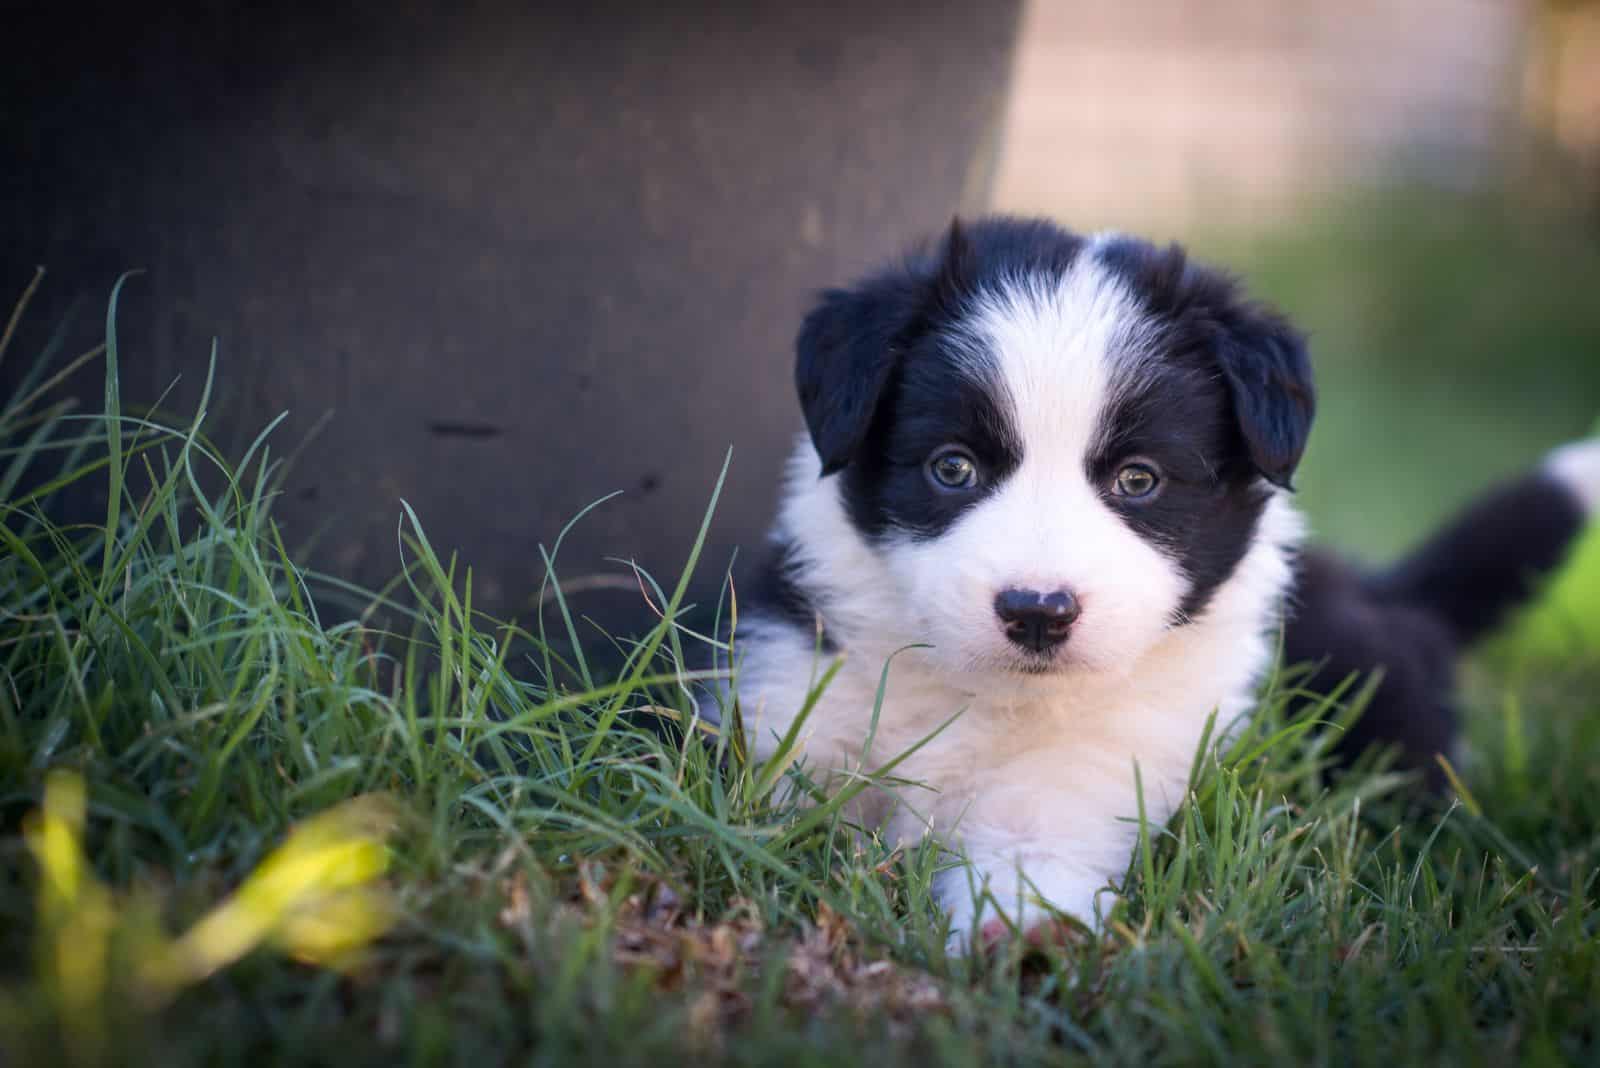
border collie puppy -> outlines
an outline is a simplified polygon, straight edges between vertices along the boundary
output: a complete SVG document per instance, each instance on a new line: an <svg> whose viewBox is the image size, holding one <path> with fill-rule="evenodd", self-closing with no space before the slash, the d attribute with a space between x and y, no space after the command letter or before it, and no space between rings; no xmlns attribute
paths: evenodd
<svg viewBox="0 0 1600 1068"><path fill-rule="evenodd" d="M869 800L857 815L902 841L933 832L971 862L943 872L935 891L952 918L952 944L1042 926L1053 908L1094 924L1098 894L1126 871L1137 836L1140 787L1147 819L1164 824L1181 800L1209 716L1223 728L1248 712L1274 653L1284 604L1294 605L1285 641L1290 659L1323 662L1317 681L1335 684L1351 671L1387 667L1386 681L1351 744L1398 740L1419 766L1449 744L1451 674L1457 647L1486 629L1558 560L1600 497L1600 443L1567 447L1537 473L1493 496L1392 572L1364 576L1330 558L1297 554L1303 527L1287 493L1313 421L1314 391L1303 338L1281 317L1242 298L1231 278L1189 261L1183 252L1118 235L1079 236L1047 222L997 219L952 227L942 242L848 288L826 291L798 334L796 380L808 432L791 461L762 594L736 633L737 698L752 747L769 755L792 724L829 661L843 659L800 732L809 768L838 775L878 766L927 740L893 774L909 784Z"/></svg>

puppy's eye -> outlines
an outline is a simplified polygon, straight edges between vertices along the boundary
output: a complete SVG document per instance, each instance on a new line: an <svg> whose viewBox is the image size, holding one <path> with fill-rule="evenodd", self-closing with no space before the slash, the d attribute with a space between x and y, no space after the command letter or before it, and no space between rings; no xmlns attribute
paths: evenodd
<svg viewBox="0 0 1600 1068"><path fill-rule="evenodd" d="M1116 495L1133 499L1146 498L1154 494L1160 484L1160 476L1152 466L1142 463L1131 463L1120 469L1115 478L1113 491Z"/></svg>
<svg viewBox="0 0 1600 1068"><path fill-rule="evenodd" d="M928 461L928 471L930 476L937 485L949 489L963 489L970 488L976 484L978 477L977 464L965 451L957 449L947 449L937 453Z"/></svg>

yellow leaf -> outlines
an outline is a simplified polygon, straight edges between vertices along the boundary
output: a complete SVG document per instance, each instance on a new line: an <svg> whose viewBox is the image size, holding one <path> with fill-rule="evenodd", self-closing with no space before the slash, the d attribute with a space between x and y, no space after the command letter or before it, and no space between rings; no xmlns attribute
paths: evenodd
<svg viewBox="0 0 1600 1068"><path fill-rule="evenodd" d="M83 782L75 773L56 771L48 775L42 809L24 820L24 836L41 869L43 898L46 908L68 910L81 893L85 877L85 865L79 843L86 817L86 800Z"/></svg>
<svg viewBox="0 0 1600 1068"><path fill-rule="evenodd" d="M393 917L386 895L370 885L387 870L388 852L383 840L395 824L394 808L382 797L363 797L345 803L304 822L250 874L232 897L200 920L173 945L170 952L147 966L145 980L160 989L171 990L199 980L236 961L263 943L273 942L295 957L317 963L342 963L386 930Z"/></svg>
<svg viewBox="0 0 1600 1068"><path fill-rule="evenodd" d="M47 777L43 806L24 820L23 835L41 870L39 937L41 956L55 983L65 1014L78 1023L70 1039L78 1054L91 1060L101 1047L99 1004L106 988L108 945L115 917L109 892L94 879L82 850L81 839L86 817L86 792L81 778L74 773L56 770Z"/></svg>

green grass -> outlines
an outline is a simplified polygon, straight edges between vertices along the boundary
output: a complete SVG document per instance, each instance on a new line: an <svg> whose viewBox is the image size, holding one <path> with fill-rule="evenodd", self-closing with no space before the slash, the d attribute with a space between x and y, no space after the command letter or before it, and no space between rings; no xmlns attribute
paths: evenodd
<svg viewBox="0 0 1600 1068"><path fill-rule="evenodd" d="M566 649L564 607L521 629L473 611L471 570L430 544L417 517L396 507L402 574L389 594L364 594L296 566L271 523L271 501L285 477L266 434L232 463L209 443L204 409L181 421L121 408L111 310L105 361L105 410L78 415L48 388L19 390L0 419L0 1059L7 1063L680 1063L955 1064L978 1063L1587 1063L1600 1056L1600 886L1600 665L1517 657L1468 673L1472 759L1459 767L1467 797L1424 803L1376 764L1329 787L1318 775L1328 736L1283 721L1292 670L1267 688L1257 727L1224 757L1201 761L1192 803L1139 850L1105 938L1047 953L971 961L947 958L929 880L949 859L931 845L899 853L845 825L837 800L802 808L804 764L749 762L736 734L687 743L643 726L645 707L682 716L701 642L670 623L683 606L681 581L655 591L669 618L635 643L619 676L600 679ZM395 921L359 961L334 971L267 946L159 998L140 976L164 939L211 913L297 825L350 799L383 794L397 813L382 881ZM54 906L22 833L52 771L75 770L88 786L83 844L108 904L71 915ZM55 494L87 479L108 489L106 513L76 526L49 519ZM367 604L354 622L319 612L318 604ZM74 362L47 352L33 384Z"/></svg>

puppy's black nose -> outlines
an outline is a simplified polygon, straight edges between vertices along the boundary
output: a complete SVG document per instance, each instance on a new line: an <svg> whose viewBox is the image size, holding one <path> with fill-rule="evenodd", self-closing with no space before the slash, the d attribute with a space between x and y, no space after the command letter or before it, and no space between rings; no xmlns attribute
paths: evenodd
<svg viewBox="0 0 1600 1068"><path fill-rule="evenodd" d="M1046 594L1031 590L1007 589L996 596L995 609L1011 642L1035 652L1047 652L1064 642L1080 612L1079 603L1070 592L1062 590Z"/></svg>

